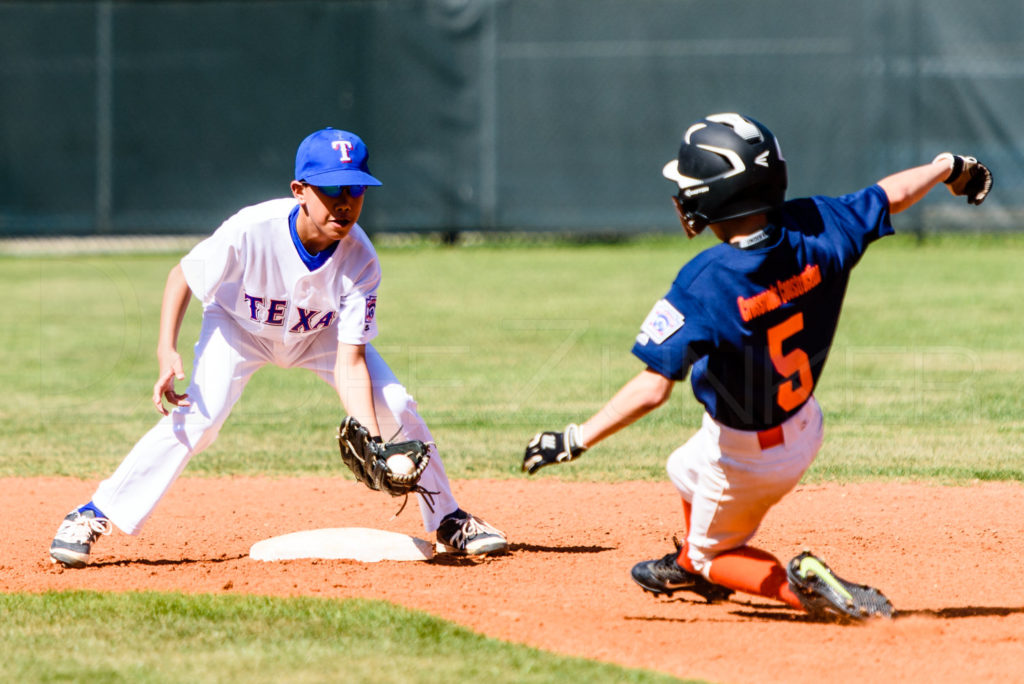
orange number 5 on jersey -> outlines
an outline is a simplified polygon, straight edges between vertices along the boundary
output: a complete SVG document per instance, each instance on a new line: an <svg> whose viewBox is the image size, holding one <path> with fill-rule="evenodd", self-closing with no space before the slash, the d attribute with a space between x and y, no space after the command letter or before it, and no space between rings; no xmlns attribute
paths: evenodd
<svg viewBox="0 0 1024 684"><path fill-rule="evenodd" d="M785 340L803 329L803 313L796 313L785 321L768 329L767 335L770 357L776 370L786 381L781 384L778 390L776 401L783 410L790 411L798 407L810 397L813 387L813 378L807 354L799 348L794 349L787 354L783 354L782 347ZM793 383L792 375L799 373L798 384Z"/></svg>

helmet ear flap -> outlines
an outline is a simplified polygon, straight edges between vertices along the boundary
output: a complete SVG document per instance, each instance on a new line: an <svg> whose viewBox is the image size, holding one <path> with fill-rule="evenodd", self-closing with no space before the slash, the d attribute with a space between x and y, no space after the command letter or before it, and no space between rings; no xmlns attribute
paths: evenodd
<svg viewBox="0 0 1024 684"><path fill-rule="evenodd" d="M673 201L682 226L688 238L692 239L701 233L708 224L705 218L696 213L697 202L692 200L682 200L677 196L673 196Z"/></svg>

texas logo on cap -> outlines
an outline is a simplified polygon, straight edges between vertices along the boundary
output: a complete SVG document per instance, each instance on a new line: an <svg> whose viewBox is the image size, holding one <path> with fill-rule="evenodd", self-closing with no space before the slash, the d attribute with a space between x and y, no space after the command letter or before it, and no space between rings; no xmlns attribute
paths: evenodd
<svg viewBox="0 0 1024 684"><path fill-rule="evenodd" d="M364 142L356 135L350 132L328 127L313 133L303 140L296 153L295 179L317 186L347 186L352 185L375 186L383 185L380 181L371 175L368 163L368 151Z"/></svg>

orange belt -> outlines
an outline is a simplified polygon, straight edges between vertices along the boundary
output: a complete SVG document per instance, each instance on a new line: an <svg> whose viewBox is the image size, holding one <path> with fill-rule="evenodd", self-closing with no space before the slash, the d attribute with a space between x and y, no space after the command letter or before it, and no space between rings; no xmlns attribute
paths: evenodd
<svg viewBox="0 0 1024 684"><path fill-rule="evenodd" d="M781 425L756 433L761 450L766 450L784 444L784 435Z"/></svg>

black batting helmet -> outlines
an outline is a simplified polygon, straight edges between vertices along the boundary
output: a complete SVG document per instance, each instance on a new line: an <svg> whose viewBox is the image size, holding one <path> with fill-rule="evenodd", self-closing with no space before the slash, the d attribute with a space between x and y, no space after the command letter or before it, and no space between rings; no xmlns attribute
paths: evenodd
<svg viewBox="0 0 1024 684"><path fill-rule="evenodd" d="M784 202L787 183L786 163L777 140L768 128L752 118L736 113L722 113L708 116L690 126L684 134L677 157L664 166L663 175L677 184L679 194L674 198L684 229L691 238L700 233L708 224L771 210L778 207Z"/></svg>

